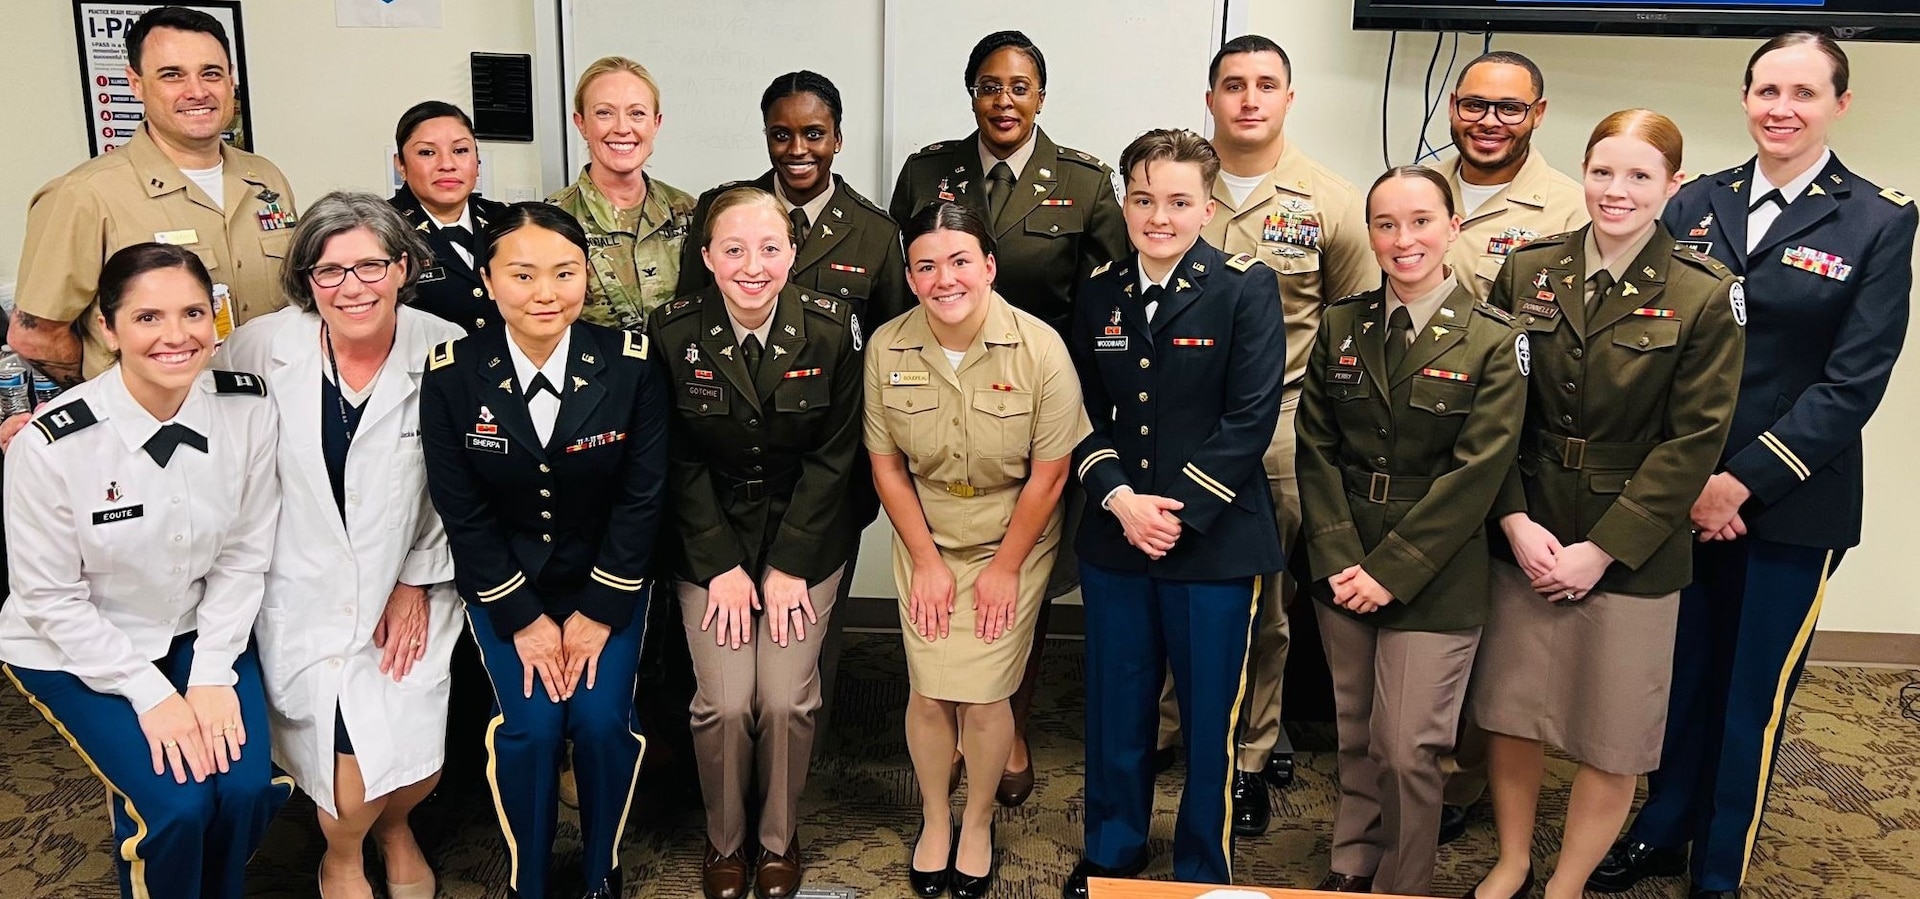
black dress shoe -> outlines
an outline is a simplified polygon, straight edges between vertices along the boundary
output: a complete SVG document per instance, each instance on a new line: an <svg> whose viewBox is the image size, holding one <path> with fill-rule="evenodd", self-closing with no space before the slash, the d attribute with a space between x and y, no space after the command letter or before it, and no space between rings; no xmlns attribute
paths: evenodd
<svg viewBox="0 0 1920 899"><path fill-rule="evenodd" d="M1525 899L1531 894L1536 882L1534 869L1530 863L1525 877L1521 885L1508 899ZM1499 897L1486 897L1479 894L1479 883L1463 894L1463 899L1499 899Z"/></svg>
<svg viewBox="0 0 1920 899"><path fill-rule="evenodd" d="M912 862L913 849L909 848L909 886L914 895L926 899L934 899L947 892L951 876L953 859L956 853L959 836L959 826L953 824L948 865L936 871L923 871L913 867ZM924 823L922 833L924 836Z"/></svg>
<svg viewBox="0 0 1920 899"><path fill-rule="evenodd" d="M1672 877L1686 873L1688 857L1685 849L1656 848L1647 844L1623 839L1615 843L1588 879L1585 886L1586 890L1608 894L1626 892L1647 876Z"/></svg>
<svg viewBox="0 0 1920 899"><path fill-rule="evenodd" d="M1446 845L1464 836L1467 826L1467 809L1463 806L1446 804L1442 806L1438 834L1438 845Z"/></svg>
<svg viewBox="0 0 1920 899"><path fill-rule="evenodd" d="M1176 751L1174 747L1156 748L1151 756L1151 764L1152 770L1156 775L1170 770L1176 762Z"/></svg>
<svg viewBox="0 0 1920 899"><path fill-rule="evenodd" d="M1275 788L1283 790L1290 786L1295 780L1295 765L1294 756L1291 751L1275 751L1270 754L1261 773L1266 782Z"/></svg>
<svg viewBox="0 0 1920 899"><path fill-rule="evenodd" d="M1269 827L1271 815L1271 803L1266 782L1260 775L1236 770L1231 790L1231 809L1232 831L1234 836L1252 837L1264 835Z"/></svg>
<svg viewBox="0 0 1920 899"><path fill-rule="evenodd" d="M1330 871L1326 878L1315 888L1319 892L1371 893L1374 878L1370 876L1357 876L1342 874Z"/></svg>
<svg viewBox="0 0 1920 899"><path fill-rule="evenodd" d="M957 869L957 834L955 840L955 855L950 877L950 891L953 899L983 899L989 891L993 882L997 865L997 827L990 823L990 852L988 869L984 875L971 875Z"/></svg>
<svg viewBox="0 0 1920 899"><path fill-rule="evenodd" d="M1740 893L1738 889L1730 890L1705 890L1691 889L1689 893L1689 899L1739 899Z"/></svg>
<svg viewBox="0 0 1920 899"><path fill-rule="evenodd" d="M598 884L586 891L583 895L583 899L622 899L623 893L623 879L620 868L615 868Z"/></svg>
<svg viewBox="0 0 1920 899"><path fill-rule="evenodd" d="M1078 863L1069 875L1063 887L1063 899L1088 899L1089 893L1088 880L1092 877L1123 879L1133 878L1145 870L1148 862L1147 854L1143 853L1140 857L1130 864L1116 868L1111 868L1083 859Z"/></svg>

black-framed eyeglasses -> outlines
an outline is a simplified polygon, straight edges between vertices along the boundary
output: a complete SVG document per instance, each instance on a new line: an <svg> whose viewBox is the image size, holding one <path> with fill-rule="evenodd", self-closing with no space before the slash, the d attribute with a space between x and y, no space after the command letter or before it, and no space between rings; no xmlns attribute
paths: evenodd
<svg viewBox="0 0 1920 899"><path fill-rule="evenodd" d="M373 284L384 280L397 259L368 259L349 267L329 264L312 267L307 270L307 275L315 286L322 288L334 288L343 284L349 272L362 284Z"/></svg>
<svg viewBox="0 0 1920 899"><path fill-rule="evenodd" d="M1025 83L1017 83L1010 85L988 82L983 82L969 87L969 93L976 99L990 99L999 97L1003 93L1010 93L1015 99L1024 99L1041 90Z"/></svg>
<svg viewBox="0 0 1920 899"><path fill-rule="evenodd" d="M1527 103L1515 100L1493 100L1470 96L1457 98L1454 104L1455 111L1461 120L1468 122L1484 121L1490 110L1501 124L1516 125L1525 121L1539 101Z"/></svg>

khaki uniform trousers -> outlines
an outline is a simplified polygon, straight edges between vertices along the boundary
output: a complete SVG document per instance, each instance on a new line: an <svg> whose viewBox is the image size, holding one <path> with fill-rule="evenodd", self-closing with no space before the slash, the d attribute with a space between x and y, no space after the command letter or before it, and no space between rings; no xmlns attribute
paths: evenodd
<svg viewBox="0 0 1920 899"><path fill-rule="evenodd" d="M805 641L793 640L784 648L774 644L766 615L757 616L752 642L737 649L716 645L713 632L700 630L708 599L708 590L691 582L675 582L696 681L696 691L690 706L691 728L706 812L709 840L724 855L743 846L748 824L747 799L757 788L761 801L757 830L759 845L772 853L784 854L797 834L797 810L809 767L816 728L815 715L823 703L818 660L830 628L831 617L845 566L808 590L819 623L808 625Z"/></svg>

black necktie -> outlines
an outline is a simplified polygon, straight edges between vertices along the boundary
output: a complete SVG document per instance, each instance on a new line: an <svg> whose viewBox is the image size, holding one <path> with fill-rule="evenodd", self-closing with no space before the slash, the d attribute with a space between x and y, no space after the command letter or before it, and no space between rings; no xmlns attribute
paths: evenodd
<svg viewBox="0 0 1920 899"><path fill-rule="evenodd" d="M1589 307L1597 306L1602 302L1615 283L1615 278L1609 269L1603 268L1590 277L1594 285L1594 289L1591 300L1588 304Z"/></svg>
<svg viewBox="0 0 1920 899"><path fill-rule="evenodd" d="M143 449L161 467L166 467L178 447L182 445L188 446L205 453L208 449L208 443L205 436L181 424L173 423L163 426L143 444Z"/></svg>
<svg viewBox="0 0 1920 899"><path fill-rule="evenodd" d="M988 176L988 225L997 228L1000 215L1013 191L1017 179L1011 167L1003 160L994 165Z"/></svg>
<svg viewBox="0 0 1920 899"><path fill-rule="evenodd" d="M1403 305L1394 309L1389 318L1387 332L1386 356L1389 375L1397 370L1407 354L1409 338L1413 327L1408 309Z"/></svg>
<svg viewBox="0 0 1920 899"><path fill-rule="evenodd" d="M1155 283L1146 288L1141 295L1141 299L1144 316L1147 321L1151 322L1159 304L1164 298L1166 292L1164 286Z"/></svg>
<svg viewBox="0 0 1920 899"><path fill-rule="evenodd" d="M452 243L464 249L470 254L475 253L475 236L469 229L461 225L444 226L440 229Z"/></svg>
<svg viewBox="0 0 1920 899"><path fill-rule="evenodd" d="M1788 202L1780 190L1774 189L1761 196L1749 206L1750 214L1757 211L1766 204L1771 203L1777 204L1783 212Z"/></svg>
<svg viewBox="0 0 1920 899"><path fill-rule="evenodd" d="M523 396L529 403L542 391L550 394L557 400L561 398L560 392L543 374L537 372L530 381L523 392Z"/></svg>
<svg viewBox="0 0 1920 899"><path fill-rule="evenodd" d="M810 224L807 214L803 208L797 206L789 211L789 216L796 253L803 247L808 235Z"/></svg>
<svg viewBox="0 0 1920 899"><path fill-rule="evenodd" d="M741 344L743 360L750 376L757 379L762 356L763 346L757 335L750 333Z"/></svg>

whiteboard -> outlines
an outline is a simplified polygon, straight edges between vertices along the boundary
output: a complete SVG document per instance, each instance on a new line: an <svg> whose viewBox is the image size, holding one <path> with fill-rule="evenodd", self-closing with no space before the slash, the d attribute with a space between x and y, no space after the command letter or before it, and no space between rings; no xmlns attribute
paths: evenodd
<svg viewBox="0 0 1920 899"><path fill-rule="evenodd" d="M1145 130L1178 126L1208 135L1211 121L1204 101L1207 65L1225 38L1243 33L1246 4L1214 0L1053 0L1049 3L978 0L964 4L929 3L924 0L886 0L886 171L895 175L906 158L926 144L963 137L975 129L964 77L967 56L978 39L999 30L1018 29L1034 42L1047 61L1047 93L1038 123L1055 142L1087 153L1114 167L1124 146Z"/></svg>

